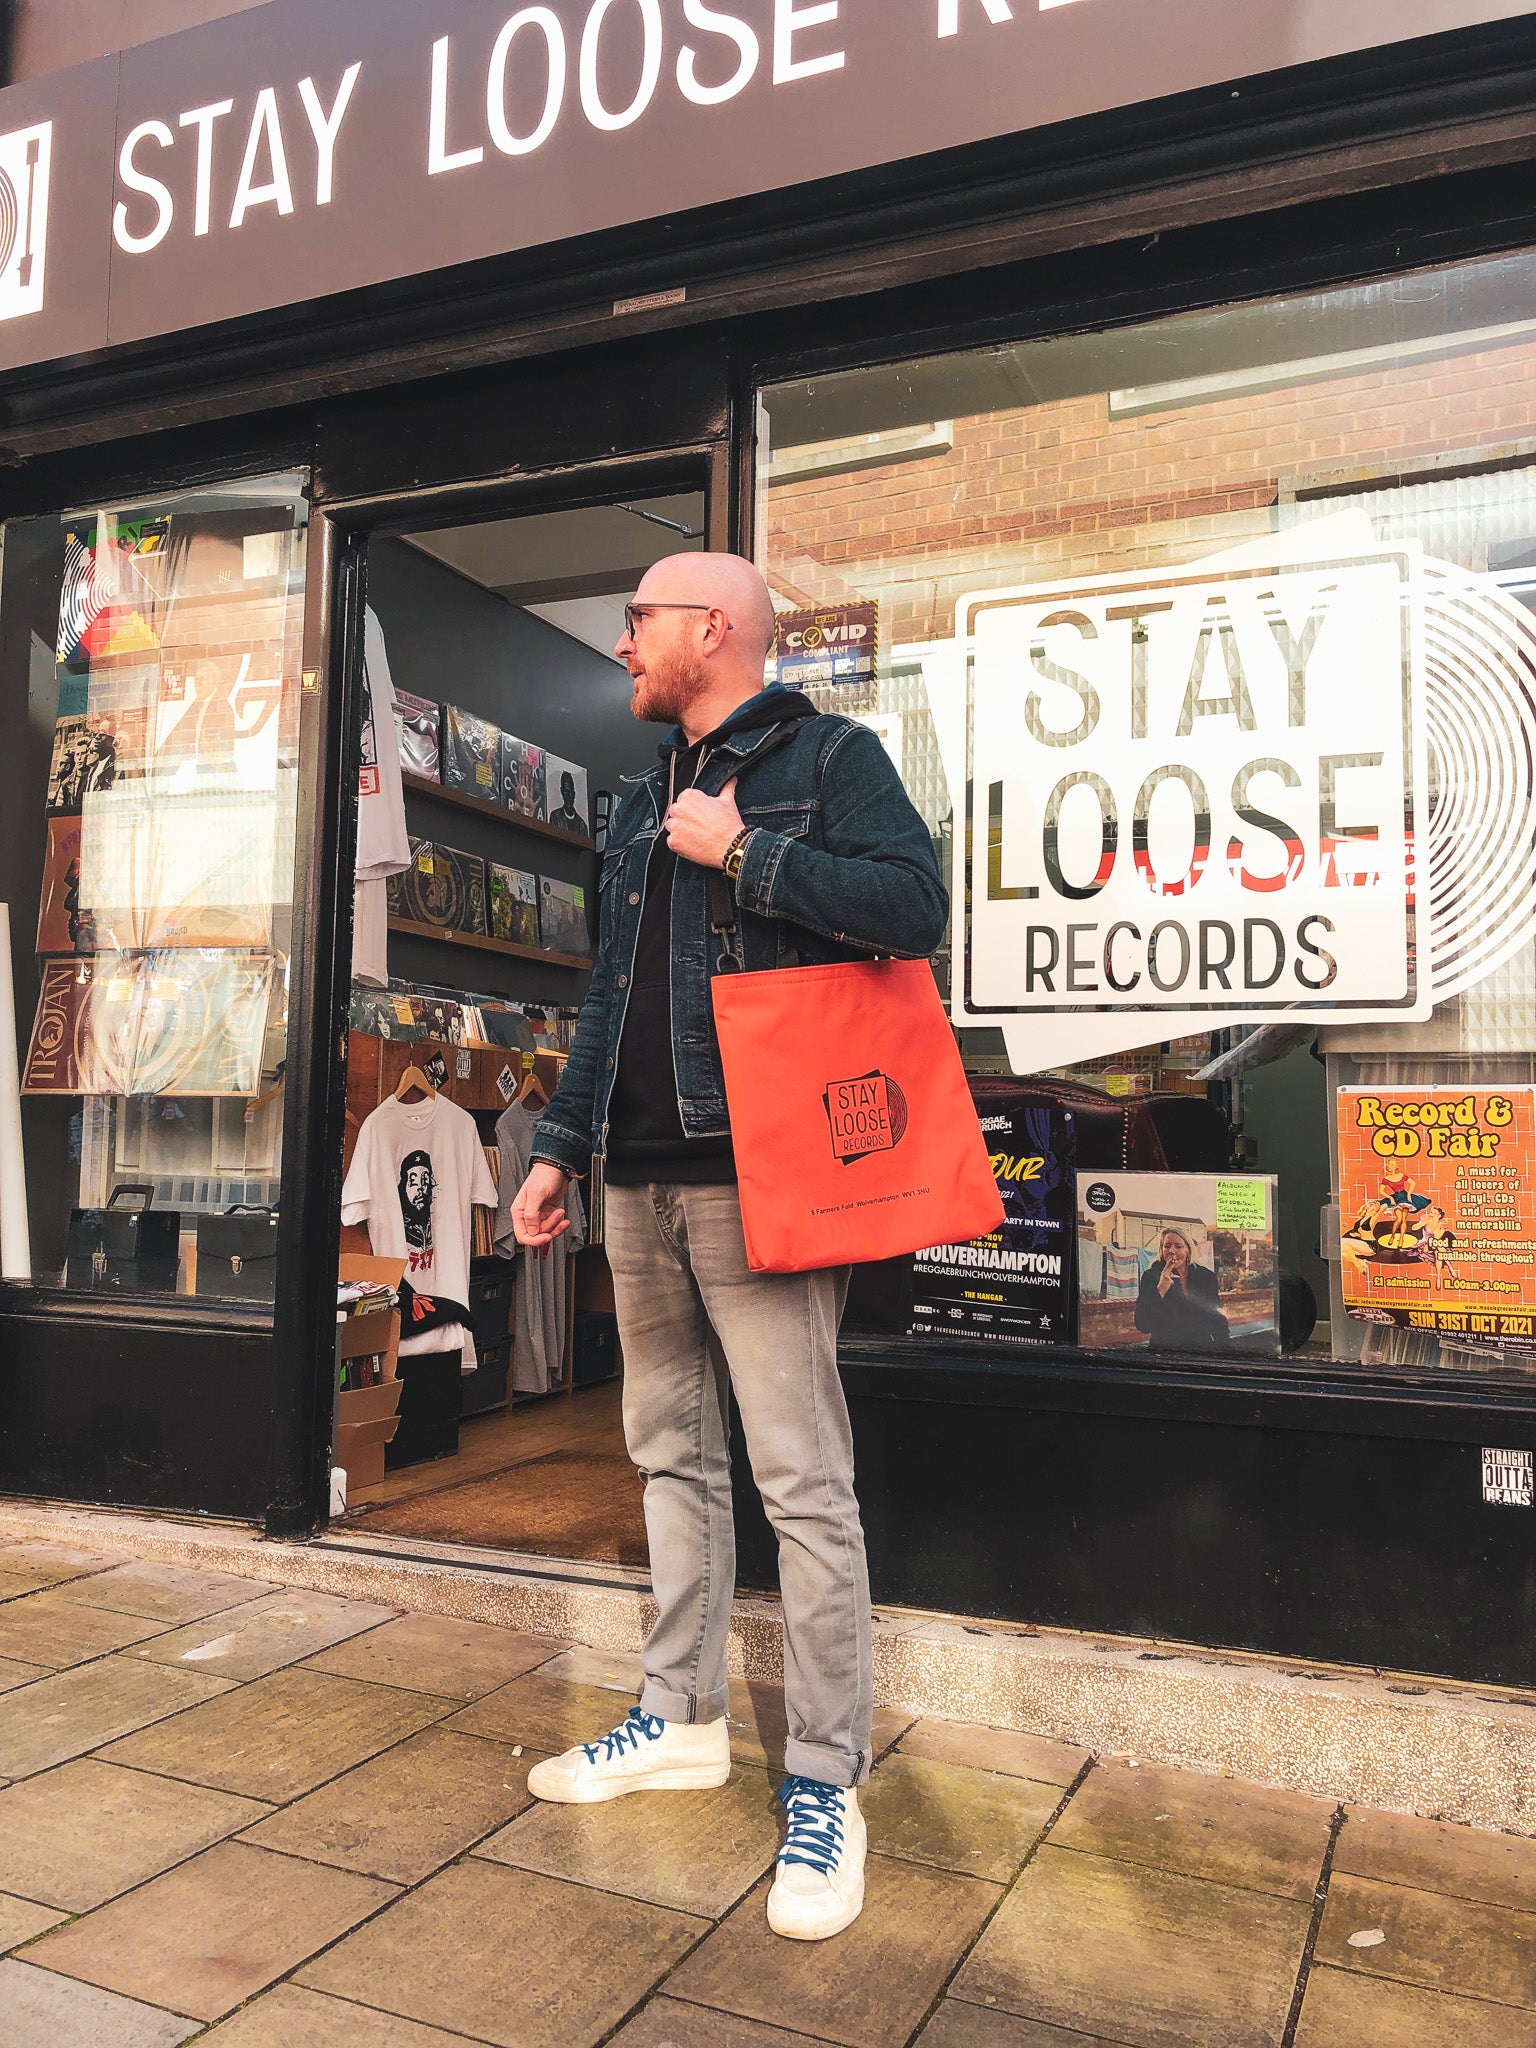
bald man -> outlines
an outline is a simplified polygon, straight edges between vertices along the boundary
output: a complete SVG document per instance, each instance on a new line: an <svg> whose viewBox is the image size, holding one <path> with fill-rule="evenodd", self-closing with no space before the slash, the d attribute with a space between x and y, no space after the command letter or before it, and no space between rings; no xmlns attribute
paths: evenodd
<svg viewBox="0 0 1536 2048"><path fill-rule="evenodd" d="M602 860L599 953L565 1073L534 1138L533 1166L512 1210L519 1242L542 1248L566 1229L565 1189L598 1155L606 1158L606 1239L623 1347L625 1441L643 1477L656 1622L644 1649L645 1690L623 1725L533 1769L528 1788L541 1799L588 1804L636 1791L717 1787L729 1777L727 1645L735 1572L727 1400L735 1392L754 1479L778 1538L787 1715L784 1842L767 1905L770 1927L789 1938L821 1939L845 1929L862 1909L865 1830L856 1792L870 1770L872 1703L870 1600L848 1418L835 1357L848 1269L754 1275L746 1262L730 1126L708 985L715 974L896 955L926 957L941 943L949 910L930 838L874 732L763 679L776 628L771 596L757 571L736 556L692 554L664 560L645 575L615 651L630 673L635 718L669 728L655 765L619 803Z"/></svg>

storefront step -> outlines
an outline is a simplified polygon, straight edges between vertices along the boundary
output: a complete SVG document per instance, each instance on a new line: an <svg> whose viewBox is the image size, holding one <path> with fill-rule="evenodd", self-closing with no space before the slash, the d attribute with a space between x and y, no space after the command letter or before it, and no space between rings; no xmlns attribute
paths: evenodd
<svg viewBox="0 0 1536 2048"><path fill-rule="evenodd" d="M1269 1786L1536 1837L1536 1693L1163 1642L980 1622L920 1611L886 1609L875 1618L875 1699L881 1708L1020 1730L1097 1753L1230 1774ZM132 1515L14 1500L0 1501L0 1544L44 1541L190 1568L215 1569L274 1584L523 1630L608 1653L618 1674L641 1646L651 1612L647 1575L621 1567L337 1534L305 1542L273 1542L243 1524ZM730 1651L733 1676L782 1682L782 1630L776 1601L746 1596L737 1602Z"/></svg>

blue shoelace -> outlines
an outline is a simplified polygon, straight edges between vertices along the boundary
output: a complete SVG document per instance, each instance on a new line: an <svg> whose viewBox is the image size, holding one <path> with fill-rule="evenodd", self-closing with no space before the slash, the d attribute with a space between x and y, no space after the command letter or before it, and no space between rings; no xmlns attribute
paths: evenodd
<svg viewBox="0 0 1536 2048"><path fill-rule="evenodd" d="M777 1860L781 1864L802 1864L829 1876L841 1856L843 1844L844 1791L839 1787L798 1775L787 1777L776 1795L788 1814L785 1846Z"/></svg>
<svg viewBox="0 0 1536 2048"><path fill-rule="evenodd" d="M603 1762L615 1762L630 1749L638 1750L642 1741L654 1741L662 1735L664 1724L660 1718L645 1713L637 1704L630 1711L624 1723L594 1744L580 1745L589 1762L597 1763L601 1750Z"/></svg>

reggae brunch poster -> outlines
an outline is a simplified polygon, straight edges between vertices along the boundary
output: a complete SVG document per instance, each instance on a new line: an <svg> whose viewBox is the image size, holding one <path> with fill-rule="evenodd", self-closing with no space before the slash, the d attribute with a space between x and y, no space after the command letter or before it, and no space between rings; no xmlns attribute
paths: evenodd
<svg viewBox="0 0 1536 2048"><path fill-rule="evenodd" d="M1536 1089L1340 1089L1338 1098L1341 1256L1345 1307L1350 1317L1511 1348L1536 1349Z"/></svg>

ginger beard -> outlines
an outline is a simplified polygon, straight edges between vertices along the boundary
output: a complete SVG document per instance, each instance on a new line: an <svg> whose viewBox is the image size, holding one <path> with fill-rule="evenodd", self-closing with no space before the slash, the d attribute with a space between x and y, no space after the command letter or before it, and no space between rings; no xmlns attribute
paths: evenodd
<svg viewBox="0 0 1536 2048"><path fill-rule="evenodd" d="M637 670L638 651L628 663L633 684L631 707L634 717L642 722L676 724L708 686L705 662L689 650L675 645L650 654Z"/></svg>

